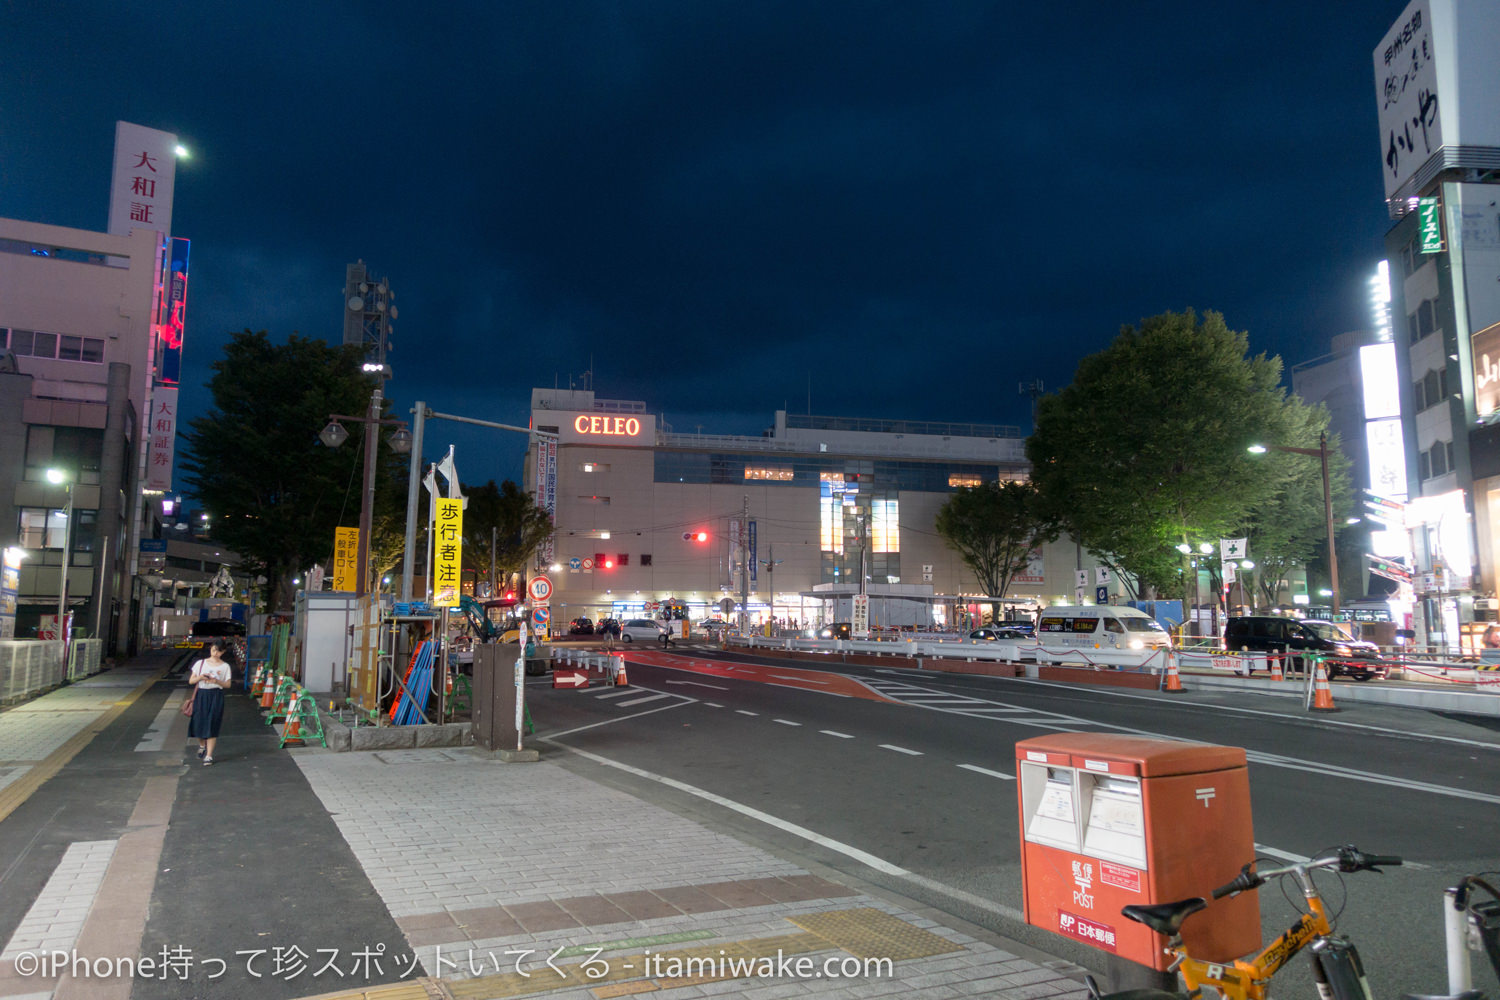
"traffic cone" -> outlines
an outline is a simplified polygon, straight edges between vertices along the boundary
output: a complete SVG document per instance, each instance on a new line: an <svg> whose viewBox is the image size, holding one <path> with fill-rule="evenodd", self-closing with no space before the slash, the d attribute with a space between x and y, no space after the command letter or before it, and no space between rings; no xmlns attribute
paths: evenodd
<svg viewBox="0 0 1500 1000"><path fill-rule="evenodd" d="M290 710L285 723L281 740L282 745L291 740L296 739L300 741L301 733L300 713L299 711L301 699L298 699L293 705Z"/></svg>
<svg viewBox="0 0 1500 1000"><path fill-rule="evenodd" d="M261 693L260 707L267 709L271 708L275 697L275 687L268 676Z"/></svg>
<svg viewBox="0 0 1500 1000"><path fill-rule="evenodd" d="M1169 652L1167 656L1167 669L1162 690L1168 693L1181 693L1185 690L1181 683L1176 656Z"/></svg>
<svg viewBox="0 0 1500 1000"><path fill-rule="evenodd" d="M1270 663L1270 679L1273 681L1284 681L1285 679L1281 665L1281 655L1271 652L1268 656Z"/></svg>
<svg viewBox="0 0 1500 1000"><path fill-rule="evenodd" d="M1340 710L1334 705L1327 673L1321 658L1316 661L1314 684L1312 711L1331 712Z"/></svg>
<svg viewBox="0 0 1500 1000"><path fill-rule="evenodd" d="M623 656L617 657L617 668L615 682L615 686L622 687L628 686L628 682L626 666Z"/></svg>

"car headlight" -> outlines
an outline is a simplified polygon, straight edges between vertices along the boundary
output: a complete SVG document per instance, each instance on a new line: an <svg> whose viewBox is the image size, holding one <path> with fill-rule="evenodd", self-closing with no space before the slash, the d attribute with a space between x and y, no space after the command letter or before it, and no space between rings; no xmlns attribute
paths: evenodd
<svg viewBox="0 0 1500 1000"><path fill-rule="evenodd" d="M1128 643L1130 649L1140 649L1144 648L1144 642L1139 639L1133 639Z"/></svg>
<svg viewBox="0 0 1500 1000"><path fill-rule="evenodd" d="M1346 645L1339 644L1334 646L1334 652L1339 655L1344 656L1348 656L1352 655L1351 649Z"/></svg>

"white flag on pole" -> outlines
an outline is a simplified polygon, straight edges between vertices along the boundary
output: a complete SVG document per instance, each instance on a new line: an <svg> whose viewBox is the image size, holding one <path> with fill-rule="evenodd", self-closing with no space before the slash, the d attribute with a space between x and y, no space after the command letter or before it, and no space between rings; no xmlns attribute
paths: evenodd
<svg viewBox="0 0 1500 1000"><path fill-rule="evenodd" d="M1220 539L1221 557L1222 561L1241 560L1247 558L1247 538Z"/></svg>

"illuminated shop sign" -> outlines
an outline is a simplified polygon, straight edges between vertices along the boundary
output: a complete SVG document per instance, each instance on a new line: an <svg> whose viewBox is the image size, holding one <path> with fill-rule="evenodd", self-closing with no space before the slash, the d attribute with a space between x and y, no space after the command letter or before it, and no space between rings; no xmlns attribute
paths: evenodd
<svg viewBox="0 0 1500 1000"><path fill-rule="evenodd" d="M656 419L654 415L637 412L632 413L582 412L576 411L533 416L534 422L543 422L558 427L561 444L575 444L588 443L611 446L640 446L653 447L656 443Z"/></svg>
<svg viewBox="0 0 1500 1000"><path fill-rule="evenodd" d="M579 415L574 421L574 429L578 434L591 435L637 437L641 431L641 421L637 418Z"/></svg>

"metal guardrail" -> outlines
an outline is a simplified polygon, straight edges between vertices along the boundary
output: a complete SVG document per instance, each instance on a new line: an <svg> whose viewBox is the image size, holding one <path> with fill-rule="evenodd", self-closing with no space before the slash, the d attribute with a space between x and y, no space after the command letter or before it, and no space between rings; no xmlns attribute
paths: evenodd
<svg viewBox="0 0 1500 1000"><path fill-rule="evenodd" d="M55 640L20 639L16 640L0 640L0 702L9 703L22 700L70 681L78 680L99 672L102 667L103 639L81 639L72 641L65 662L62 642Z"/></svg>

